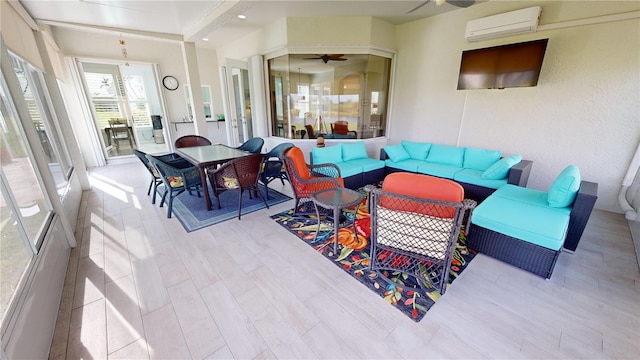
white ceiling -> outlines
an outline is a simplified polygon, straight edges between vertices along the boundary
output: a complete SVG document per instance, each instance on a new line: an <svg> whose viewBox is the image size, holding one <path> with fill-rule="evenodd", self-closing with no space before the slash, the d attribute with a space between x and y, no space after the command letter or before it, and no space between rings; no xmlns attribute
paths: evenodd
<svg viewBox="0 0 640 360"><path fill-rule="evenodd" d="M185 41L195 41L197 46L214 49L259 29L283 17L335 16L371 16L380 18L394 24L400 24L454 10L459 8L446 3L439 7L433 0L408 15L407 12L424 3L424 0L393 0L389 1L363 0L334 1L322 0L234 0L210 1L132 0L19 0L21 4L36 21L55 26L85 26L105 28L116 32L129 33L149 32L175 35L183 37ZM244 20L238 18L239 13L247 16ZM206 36L207 42L203 41Z"/></svg>

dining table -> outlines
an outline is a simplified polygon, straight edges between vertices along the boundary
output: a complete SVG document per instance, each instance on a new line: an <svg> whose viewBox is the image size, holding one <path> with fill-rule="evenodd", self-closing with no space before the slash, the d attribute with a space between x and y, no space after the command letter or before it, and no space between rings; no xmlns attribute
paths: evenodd
<svg viewBox="0 0 640 360"><path fill-rule="evenodd" d="M209 192L206 171L207 167L214 167L236 158L252 155L252 153L234 148L221 144L212 144L214 145L199 146L180 148L176 148L176 153L192 164L198 167L203 187L204 196L207 211L210 211L212 207Z"/></svg>

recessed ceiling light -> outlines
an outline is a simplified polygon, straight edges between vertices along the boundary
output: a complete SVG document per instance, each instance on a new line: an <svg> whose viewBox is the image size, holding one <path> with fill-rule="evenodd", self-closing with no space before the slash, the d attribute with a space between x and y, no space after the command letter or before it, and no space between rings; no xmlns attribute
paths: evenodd
<svg viewBox="0 0 640 360"><path fill-rule="evenodd" d="M239 19L246 19L246 15L240 14L237 16Z"/></svg>
<svg viewBox="0 0 640 360"><path fill-rule="evenodd" d="M203 41L207 41L210 39L206 38L202 38Z"/></svg>

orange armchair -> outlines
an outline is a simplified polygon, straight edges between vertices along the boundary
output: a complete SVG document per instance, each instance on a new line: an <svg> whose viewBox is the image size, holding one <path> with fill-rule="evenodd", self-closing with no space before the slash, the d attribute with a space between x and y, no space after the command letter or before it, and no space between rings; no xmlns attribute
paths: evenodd
<svg viewBox="0 0 640 360"><path fill-rule="evenodd" d="M292 147L285 152L282 156L295 197L294 215L306 213L316 213L313 207L308 208L304 206L304 203L311 201L311 195L318 191L331 188L344 187L344 182L341 176L339 168L334 164L320 164L308 165L305 161L304 156L300 148L296 147Z"/></svg>
<svg viewBox="0 0 640 360"><path fill-rule="evenodd" d="M377 270L399 271L414 277L423 289L431 288L444 295L447 286L452 259L464 218L475 206L475 200L464 200L464 189L457 183L450 180L419 174L398 172L389 175L385 178L381 190L370 185L365 188L369 193L369 202L371 217L371 258L370 269Z"/></svg>

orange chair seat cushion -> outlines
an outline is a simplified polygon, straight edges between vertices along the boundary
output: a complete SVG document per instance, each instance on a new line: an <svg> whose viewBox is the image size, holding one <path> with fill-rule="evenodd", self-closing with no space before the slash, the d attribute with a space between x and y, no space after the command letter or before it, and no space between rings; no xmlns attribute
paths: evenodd
<svg viewBox="0 0 640 360"><path fill-rule="evenodd" d="M388 175L384 180L382 187L383 191L424 199L452 202L461 202L464 198L464 190L461 185L452 180L444 179L422 174L398 172ZM381 198L381 206L394 210L407 211L445 218L453 218L456 212L456 208L437 206L425 206L417 202L408 201L391 203L384 198Z"/></svg>
<svg viewBox="0 0 640 360"><path fill-rule="evenodd" d="M309 195L322 190L330 188L334 188L337 186L332 182L326 181L328 182L306 183L298 183L296 187L296 191L300 194L304 194ZM344 187L344 183L342 178L331 178L336 180L340 183L341 187ZM322 179L322 177L312 177L309 179Z"/></svg>

